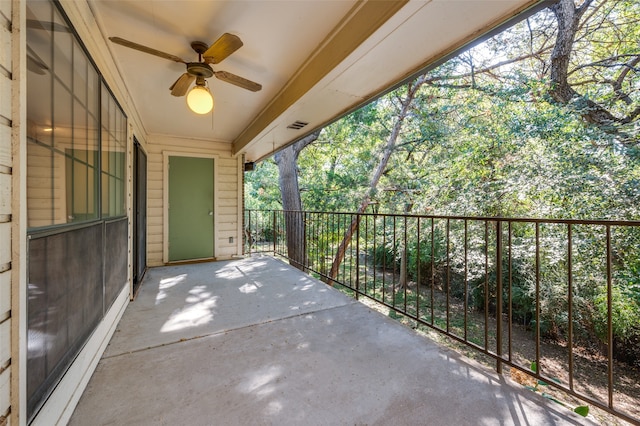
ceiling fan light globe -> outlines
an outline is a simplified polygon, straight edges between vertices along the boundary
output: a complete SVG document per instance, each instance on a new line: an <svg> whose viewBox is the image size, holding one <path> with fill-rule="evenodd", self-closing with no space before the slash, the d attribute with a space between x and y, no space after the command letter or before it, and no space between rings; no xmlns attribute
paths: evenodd
<svg viewBox="0 0 640 426"><path fill-rule="evenodd" d="M212 111L214 105L214 101L213 96L208 89L204 86L196 85L191 89L186 98L188 107L196 114L206 114Z"/></svg>

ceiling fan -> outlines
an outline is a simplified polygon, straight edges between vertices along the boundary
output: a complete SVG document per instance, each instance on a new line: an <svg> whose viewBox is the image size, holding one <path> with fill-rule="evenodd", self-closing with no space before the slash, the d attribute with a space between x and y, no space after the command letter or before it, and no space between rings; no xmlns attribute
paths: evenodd
<svg viewBox="0 0 640 426"><path fill-rule="evenodd" d="M198 55L198 62L188 62L177 56L167 53L118 37L108 37L112 42L130 48L186 65L186 71L170 86L171 95L179 97L188 93L190 85L195 81L195 86L189 94L193 93L194 89L201 88L206 90L206 79L214 76L223 81L254 92L261 90L262 86L255 82L225 71L214 71L210 64L218 64L241 47L243 43L239 37L228 33L225 33L210 46L200 41L191 42L191 47ZM211 107L205 113L210 111L213 105L211 99Z"/></svg>

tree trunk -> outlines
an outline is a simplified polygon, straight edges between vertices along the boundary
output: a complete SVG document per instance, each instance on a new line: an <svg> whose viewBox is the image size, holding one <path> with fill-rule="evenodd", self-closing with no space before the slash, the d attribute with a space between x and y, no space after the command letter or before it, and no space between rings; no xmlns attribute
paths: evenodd
<svg viewBox="0 0 640 426"><path fill-rule="evenodd" d="M625 116L621 117L616 116L602 105L597 103L576 91L571 85L568 79L571 54L573 53L576 34L580 28L580 21L593 0L584 0L578 7L573 0L561 0L551 8L557 20L558 27L556 39L551 58L550 75L551 81L550 96L557 102L564 105L573 104L576 109L585 121L596 125L606 132L620 134L624 137L629 137L616 129L616 124L625 124L630 122L640 115L640 106L636 108ZM617 97L624 96L616 86ZM629 63L635 63L635 56ZM625 78L626 73L620 76Z"/></svg>
<svg viewBox="0 0 640 426"><path fill-rule="evenodd" d="M291 265L299 269L303 270L306 262L305 228L298 179L298 175L297 160L302 149L316 140L320 134L319 130L283 149L274 155L274 159L279 168L279 183L282 199L282 204L284 212L286 237L287 241L287 252Z"/></svg>
<svg viewBox="0 0 640 426"><path fill-rule="evenodd" d="M365 211L371 201L371 195L374 193L380 179L387 166L389 160L394 149L405 119L407 116L418 89L426 82L426 75L422 75L406 85L408 88L405 98L401 100L401 107L391 132L386 142L383 154L377 167L372 176L368 191L361 202L351 223L344 236L342 241L339 246L329 274L331 284L337 277L340 265L344 259L347 249L360 222L361 216Z"/></svg>

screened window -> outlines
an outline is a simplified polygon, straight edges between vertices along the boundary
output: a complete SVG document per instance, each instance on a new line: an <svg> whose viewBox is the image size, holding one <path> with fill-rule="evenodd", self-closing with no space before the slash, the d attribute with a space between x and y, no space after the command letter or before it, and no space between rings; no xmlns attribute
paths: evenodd
<svg viewBox="0 0 640 426"><path fill-rule="evenodd" d="M101 169L102 191L102 211L103 217L110 217L125 215L125 163L126 141L126 121L124 116L106 87L102 85L102 152Z"/></svg>
<svg viewBox="0 0 640 426"><path fill-rule="evenodd" d="M27 358L27 422L34 418L127 283L128 224L125 203L127 125L125 115L108 89L67 20L54 1L27 0L27 210L28 221Z"/></svg>
<svg viewBox="0 0 640 426"><path fill-rule="evenodd" d="M95 220L104 217L125 216L126 117L100 78L98 73L61 14L52 2L30 1L27 8L27 65L27 114L29 122L27 156L27 211L29 228L33 228Z"/></svg>

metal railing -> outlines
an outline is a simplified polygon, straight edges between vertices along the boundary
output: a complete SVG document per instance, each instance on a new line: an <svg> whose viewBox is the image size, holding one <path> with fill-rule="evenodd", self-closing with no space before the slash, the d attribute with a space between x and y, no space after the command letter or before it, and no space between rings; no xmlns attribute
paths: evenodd
<svg viewBox="0 0 640 426"><path fill-rule="evenodd" d="M391 314L402 316L445 335L494 360L498 372L502 373L503 366L522 372L533 390L550 386L633 423L640 423L639 389L625 377L624 361L636 356L635 363L640 362L640 327L635 316L640 310L640 221L563 220L481 217L405 215L246 210L245 215L245 253L267 252L288 258L291 263L331 285L337 285L356 298L366 297L387 308ZM285 225L287 221L298 230L287 237Z"/></svg>

